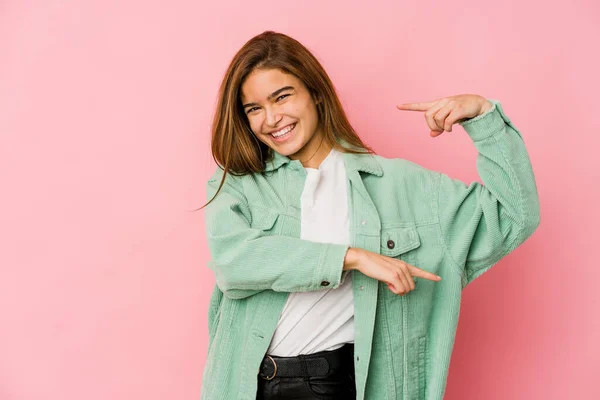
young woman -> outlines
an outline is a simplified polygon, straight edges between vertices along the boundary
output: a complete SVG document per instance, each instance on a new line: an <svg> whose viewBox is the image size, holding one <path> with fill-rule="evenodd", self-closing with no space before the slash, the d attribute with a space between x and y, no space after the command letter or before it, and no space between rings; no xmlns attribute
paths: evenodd
<svg viewBox="0 0 600 400"><path fill-rule="evenodd" d="M317 59L297 41L283 34L266 32L249 40L234 57L221 84L212 135L212 153L219 166L207 184L206 231L216 283L209 308L209 351L201 391L204 399L439 399L443 397L458 318L462 289L528 238L539 224L539 207L534 174L520 133L505 115L499 102L468 93L426 103L401 105L397 108L424 112L432 137L451 130L455 122L463 126L479 153L477 164L482 182L468 185L401 159L388 159L375 155L351 127L329 78Z"/></svg>

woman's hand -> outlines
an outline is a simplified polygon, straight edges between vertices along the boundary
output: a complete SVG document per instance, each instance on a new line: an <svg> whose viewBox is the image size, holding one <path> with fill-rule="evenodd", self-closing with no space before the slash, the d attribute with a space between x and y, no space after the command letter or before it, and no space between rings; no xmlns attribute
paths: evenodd
<svg viewBox="0 0 600 400"><path fill-rule="evenodd" d="M357 270L370 277L386 283L391 291L396 294L404 295L415 289L415 283L413 277L418 277L434 281L440 281L441 277L429 272L420 269L397 259L385 256L359 248L350 248L346 254L344 262L344 270Z"/></svg>
<svg viewBox="0 0 600 400"><path fill-rule="evenodd" d="M397 108L401 110L418 111L424 111L426 120L428 125L431 130L430 136L435 137L439 136L445 131L451 132L454 124L458 122L475 117L484 113L494 106L488 100L481 96L472 94L462 94L460 95L452 96L429 102L421 103L408 103L397 105Z"/></svg>

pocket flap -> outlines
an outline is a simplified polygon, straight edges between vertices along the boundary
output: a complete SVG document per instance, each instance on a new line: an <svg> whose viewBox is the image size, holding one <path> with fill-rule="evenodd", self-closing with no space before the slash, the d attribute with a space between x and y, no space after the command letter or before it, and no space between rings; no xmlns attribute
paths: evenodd
<svg viewBox="0 0 600 400"><path fill-rule="evenodd" d="M381 254L386 256L395 257L403 253L407 252L420 246L420 240L415 227L398 227L396 228L383 228L381 234Z"/></svg>
<svg viewBox="0 0 600 400"><path fill-rule="evenodd" d="M279 216L279 213L273 211L267 210L262 209L262 210L257 211L252 214L252 228L264 230L268 230L272 229Z"/></svg>

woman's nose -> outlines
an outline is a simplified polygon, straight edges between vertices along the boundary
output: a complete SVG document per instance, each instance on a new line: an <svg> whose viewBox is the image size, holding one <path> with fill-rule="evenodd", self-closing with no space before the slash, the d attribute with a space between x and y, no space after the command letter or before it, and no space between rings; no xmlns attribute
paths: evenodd
<svg viewBox="0 0 600 400"><path fill-rule="evenodd" d="M275 126L281 121L282 117L281 115L275 112L267 110L266 115L266 122L270 127L274 127Z"/></svg>

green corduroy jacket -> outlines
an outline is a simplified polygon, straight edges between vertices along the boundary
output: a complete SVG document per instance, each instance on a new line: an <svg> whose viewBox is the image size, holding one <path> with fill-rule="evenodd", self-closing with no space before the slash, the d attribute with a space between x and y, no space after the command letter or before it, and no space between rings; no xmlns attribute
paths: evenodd
<svg viewBox="0 0 600 400"><path fill-rule="evenodd" d="M343 153L347 174L351 246L397 258L441 276L440 283L419 279L414 290L405 296L394 295L385 284L352 270L355 318L355 370L357 399L377 400L394 399L442 399L457 327L462 289L525 241L539 225L540 215L537 189L529 157L520 133L506 116L497 100L487 99L494 105L488 112L460 123L471 138L478 152L477 169L483 184L476 182L467 185L444 174L426 169L404 159L389 159L374 155ZM216 281L209 308L209 349L202 382L202 399L252 400L256 398L258 368L268 347L289 293L337 288L347 276L341 271L348 246L300 240L300 200L307 172L299 161L275 153L263 173L237 177L228 175L220 194L205 209L206 232L211 258L209 264ZM207 184L208 199L213 198L223 171L218 168Z"/></svg>

